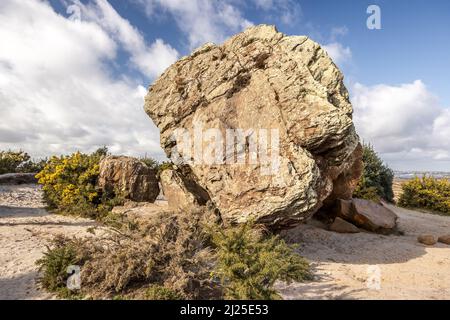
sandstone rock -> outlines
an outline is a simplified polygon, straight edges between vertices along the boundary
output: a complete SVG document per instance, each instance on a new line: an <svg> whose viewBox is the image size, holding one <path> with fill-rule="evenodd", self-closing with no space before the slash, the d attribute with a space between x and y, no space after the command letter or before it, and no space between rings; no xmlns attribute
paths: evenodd
<svg viewBox="0 0 450 320"><path fill-rule="evenodd" d="M9 173L5 174L1 174L0 177L0 184L33 184L37 183L37 178L36 180L35 176L37 173Z"/></svg>
<svg viewBox="0 0 450 320"><path fill-rule="evenodd" d="M334 212L335 216L341 217L345 219L351 219L353 215L352 208L352 200L337 199L335 203Z"/></svg>
<svg viewBox="0 0 450 320"><path fill-rule="evenodd" d="M100 165L100 174L98 180L98 187L109 194L115 194L118 192L125 196L128 199L138 202L154 202L160 192L155 170L148 167L143 163L136 159L131 157L121 156L108 156L101 160Z"/></svg>
<svg viewBox="0 0 450 320"><path fill-rule="evenodd" d="M449 245L450 245L450 235L442 235L444 236L440 236L438 239L438 242L443 243Z"/></svg>
<svg viewBox="0 0 450 320"><path fill-rule="evenodd" d="M361 228L374 232L387 233L395 230L398 217L394 212L380 204L370 201L362 199L352 199L350 213L343 211L341 217Z"/></svg>
<svg viewBox="0 0 450 320"><path fill-rule="evenodd" d="M195 210L202 206L205 206L210 199L208 193L203 189L197 185L195 183L188 173L182 173L172 169L166 169L160 173L160 179L162 190L170 208L177 211L190 211Z"/></svg>
<svg viewBox="0 0 450 320"><path fill-rule="evenodd" d="M360 232L358 228L354 225L346 221L339 217L336 217L336 218L329 228L332 231L340 233L356 233Z"/></svg>
<svg viewBox="0 0 450 320"><path fill-rule="evenodd" d="M433 235L429 235L425 234L426 235L420 235L418 238L418 242L419 242L426 245L432 245L436 244L437 240L436 239Z"/></svg>
<svg viewBox="0 0 450 320"><path fill-rule="evenodd" d="M349 198L359 178L361 168L361 150L352 120L352 109L341 73L325 51L316 43L305 36L287 36L279 32L272 26L260 25L234 36L221 45L207 44L172 65L151 86L146 97L145 110L160 130L161 144L167 155L180 166L189 166L197 185L207 191L213 203L220 211L223 219L234 222L244 222L250 219L276 227L292 226L309 217L319 209L325 200L331 202L336 198ZM268 174L262 174L263 164L248 161L256 154L261 161L261 148L252 153L249 140L263 141L267 132L270 142L267 146L268 155L276 155L279 148L278 169ZM227 129L240 129L249 134L244 141L242 149L228 151L220 141L214 145L217 135L210 139L195 134L199 132L206 134L208 129L218 129L221 138L227 139ZM183 148L187 142L174 138L180 129L184 129L198 146ZM243 154L247 155L245 164L238 163L230 164L227 160ZM211 151L217 162L205 164L206 150ZM274 141L279 141L278 147L270 143ZM178 154L183 158L175 159Z"/></svg>

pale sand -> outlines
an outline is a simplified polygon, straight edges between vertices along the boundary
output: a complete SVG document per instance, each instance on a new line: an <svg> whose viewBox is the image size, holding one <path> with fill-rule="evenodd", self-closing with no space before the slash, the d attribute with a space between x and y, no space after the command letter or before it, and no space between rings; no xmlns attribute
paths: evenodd
<svg viewBox="0 0 450 320"><path fill-rule="evenodd" d="M35 263L42 255L48 241L58 234L82 236L88 235L86 230L97 225L94 221L86 219L61 216L47 213L41 200L42 195L39 187L35 185L22 185L16 186L0 185L0 299L49 299L53 297L44 291L40 290L36 282L38 275L38 269Z"/></svg>
<svg viewBox="0 0 450 320"><path fill-rule="evenodd" d="M450 299L450 246L441 243L428 247L417 242L417 235L426 233L438 236L450 233L450 217L440 216L408 210L389 205L399 216L399 229L405 233L403 236L394 235L386 236L363 232L355 234L340 234L325 230L316 222L312 221L287 232L285 237L290 241L300 243L299 252L313 263L315 281L300 284L294 283L290 285L278 284L278 288L285 299ZM378 267L380 274L380 289L373 285L370 290L367 285L369 278L375 279Z"/></svg>
<svg viewBox="0 0 450 320"><path fill-rule="evenodd" d="M286 299L450 299L450 247L440 243L432 247L426 247L416 242L417 234L430 233L437 236L450 233L450 217L438 216L392 207L399 216L400 229L405 232L405 236L385 236L366 233L352 234L339 234L324 230L314 221L287 232L286 238L301 243L300 252L313 263L315 280L307 283L286 285L279 283L277 287ZM41 257L47 243L55 234L62 233L67 235L88 236L87 228L97 225L92 220L48 214L43 207L39 187L32 185L21 186L0 186L0 299L48 299L53 297L39 289L36 280L38 275L35 261ZM366 289L367 266L379 266L381 273L381 290Z"/></svg>

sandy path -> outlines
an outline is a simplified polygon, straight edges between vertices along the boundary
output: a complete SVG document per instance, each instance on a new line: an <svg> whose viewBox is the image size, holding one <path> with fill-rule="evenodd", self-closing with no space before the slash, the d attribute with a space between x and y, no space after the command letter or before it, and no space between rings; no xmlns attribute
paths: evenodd
<svg viewBox="0 0 450 320"><path fill-rule="evenodd" d="M0 299L49 299L51 295L38 289L36 284L37 272L35 261L41 257L47 243L55 235L59 233L79 236L85 234L87 228L97 225L91 220L49 214L44 208L39 187L35 185L0 185Z"/></svg>
<svg viewBox="0 0 450 320"><path fill-rule="evenodd" d="M450 299L450 246L439 243L431 247L427 247L417 242L417 236L426 232L437 236L450 233L450 217L432 215L390 206L399 215L399 228L406 234L402 236L385 236L362 232L357 234L340 234L324 230L315 222L300 226L286 233L286 239L301 243L300 252L313 263L316 281L302 284L295 283L290 285L279 284L278 287L286 299ZM374 284L379 273L380 287L372 285L370 290L367 286L368 282Z"/></svg>

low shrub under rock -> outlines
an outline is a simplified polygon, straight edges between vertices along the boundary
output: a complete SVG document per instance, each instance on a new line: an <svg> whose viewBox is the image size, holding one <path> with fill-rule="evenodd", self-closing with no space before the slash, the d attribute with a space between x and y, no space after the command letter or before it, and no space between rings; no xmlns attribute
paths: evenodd
<svg viewBox="0 0 450 320"><path fill-rule="evenodd" d="M88 238L83 240L71 238L57 239L39 262L43 276L42 285L49 290L59 294L64 291L65 279L64 270L68 262L81 265L81 291L76 293L93 298L150 299L208 299L212 298L241 299L274 299L279 297L273 287L276 280L291 281L302 281L310 278L308 263L278 237L266 233L250 225L226 228L210 223L216 219L207 211L187 214L157 214L140 223L137 229L130 230L125 222L120 228L101 238ZM61 252L69 252L68 258L56 268L51 267L55 259Z"/></svg>

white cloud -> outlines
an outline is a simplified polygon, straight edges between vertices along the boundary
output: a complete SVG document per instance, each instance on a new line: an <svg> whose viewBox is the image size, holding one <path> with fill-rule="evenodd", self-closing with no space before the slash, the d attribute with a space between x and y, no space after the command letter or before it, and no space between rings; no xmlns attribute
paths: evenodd
<svg viewBox="0 0 450 320"><path fill-rule="evenodd" d="M77 150L90 151L98 146L107 145L116 153L162 155L157 129L143 110L143 96L147 90L139 83L122 77L113 78L108 67L115 60L119 47L124 51L126 45L131 45L130 55L142 72L152 77L165 68L174 56L174 51L163 52L167 46L160 40L147 45L138 31L116 13L112 7L81 7L80 19L69 19L56 13L47 2L34 0L1 0L0 5L0 38L2 42L0 49L0 149L21 148L36 156L71 152ZM102 11L102 23L93 16L88 19L83 18L86 9ZM109 5L103 0L97 4ZM153 62L152 66L146 67L147 62ZM71 12L77 14L73 6ZM150 55L142 57L139 53Z"/></svg>
<svg viewBox="0 0 450 320"><path fill-rule="evenodd" d="M338 27L333 27L331 31L331 36L330 36L332 41L336 41L336 38L340 36L344 36L348 34L349 31L347 27L345 26L342 26Z"/></svg>
<svg viewBox="0 0 450 320"><path fill-rule="evenodd" d="M362 139L373 144L376 150L380 152L387 161L392 163L399 168L408 168L408 162L415 163L415 169L438 167L442 165L435 161L450 161L450 110L441 106L437 98L430 92L422 81L418 80L411 83L396 86L378 85L370 87L357 83L352 87L352 102L354 109L354 121L358 132Z"/></svg>
<svg viewBox="0 0 450 320"><path fill-rule="evenodd" d="M142 35L136 28L131 25L129 21L121 17L109 3L105 0L96 0L85 5L78 0L72 0L73 4L69 8L75 12L71 15L72 20L90 21L99 25L131 55L131 61L136 68L143 74L150 78L157 76L164 71L167 66L177 60L178 56L178 52L159 38L152 45L147 45Z"/></svg>
<svg viewBox="0 0 450 320"><path fill-rule="evenodd" d="M344 47L341 43L337 42L333 42L323 46L323 49L324 48L335 63L335 64L340 65L347 62L351 60L352 56L352 54L351 50L348 46Z"/></svg>
<svg viewBox="0 0 450 320"><path fill-rule="evenodd" d="M180 0L139 0L139 3L145 6L147 14L151 17L162 13L168 13L174 18L180 31L185 34L188 38L190 49L193 49L207 42L221 43L229 36L245 29L253 24L243 17L239 10L229 2L225 1L193 0L188 1Z"/></svg>

